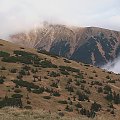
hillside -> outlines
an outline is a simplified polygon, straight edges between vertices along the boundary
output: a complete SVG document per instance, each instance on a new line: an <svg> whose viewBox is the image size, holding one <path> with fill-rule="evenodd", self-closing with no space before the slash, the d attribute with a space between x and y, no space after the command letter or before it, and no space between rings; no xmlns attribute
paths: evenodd
<svg viewBox="0 0 120 120"><path fill-rule="evenodd" d="M82 119L94 118L99 118L99 116L103 116L105 120L110 118L112 119L119 120L120 114L120 97L119 92L120 88L120 75L112 73L113 72L108 72L97 67L90 65L76 62L72 60L68 60L68 59L51 54L45 51L39 51L35 49L22 47L0 39L0 106L1 110L8 106L21 108L20 112L24 109L37 110L42 109L45 113L49 113L49 116L53 117L51 116L54 114L58 116L62 119L61 116L69 118L79 117ZM16 110L17 117L21 114ZM40 118L38 115L35 119ZM10 110L7 115L13 115L9 114Z"/></svg>
<svg viewBox="0 0 120 120"><path fill-rule="evenodd" d="M80 28L78 27L69 27L62 25L50 25L48 24L44 26L39 28L39 27L27 32L20 33L13 35L10 36L10 41L24 46L28 46L32 48L35 48L39 50L45 50L60 56L67 57L65 58L71 59L76 61L80 61L85 63L94 65L99 66L109 62L111 60L112 60L118 56L120 52L120 32L106 29L93 27Z"/></svg>

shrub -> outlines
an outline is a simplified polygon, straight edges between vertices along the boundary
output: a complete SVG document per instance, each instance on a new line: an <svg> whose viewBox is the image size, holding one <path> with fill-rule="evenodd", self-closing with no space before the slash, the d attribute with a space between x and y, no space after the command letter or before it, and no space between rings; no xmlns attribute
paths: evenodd
<svg viewBox="0 0 120 120"><path fill-rule="evenodd" d="M66 89L70 92L71 95L71 92L74 92L74 88L71 84L67 84L65 88Z"/></svg>
<svg viewBox="0 0 120 120"><path fill-rule="evenodd" d="M107 92L111 92L111 87L109 85L105 85L107 86L104 86L104 90Z"/></svg>
<svg viewBox="0 0 120 120"><path fill-rule="evenodd" d="M98 81L93 81L92 80L91 85L97 85L102 86L102 83Z"/></svg>
<svg viewBox="0 0 120 120"><path fill-rule="evenodd" d="M40 87L42 88L34 89L32 91L33 93L40 94L44 92L44 87Z"/></svg>
<svg viewBox="0 0 120 120"><path fill-rule="evenodd" d="M0 51L0 57L9 57L10 55L10 54L4 51Z"/></svg>
<svg viewBox="0 0 120 120"><path fill-rule="evenodd" d="M78 89L76 93L78 96L78 100L81 101L89 100L89 99L88 95L83 92L82 92L79 90Z"/></svg>
<svg viewBox="0 0 120 120"><path fill-rule="evenodd" d="M51 99L51 96L43 96L44 99Z"/></svg>
<svg viewBox="0 0 120 120"><path fill-rule="evenodd" d="M45 60L40 62L41 67L46 68L57 68L57 65L51 63L51 61Z"/></svg>
<svg viewBox="0 0 120 120"><path fill-rule="evenodd" d="M86 111L88 111L84 108L83 107L80 111L80 112L82 115L86 115Z"/></svg>
<svg viewBox="0 0 120 120"><path fill-rule="evenodd" d="M1 76L0 78L0 84L3 84L4 82L4 80Z"/></svg>
<svg viewBox="0 0 120 120"><path fill-rule="evenodd" d="M2 65L1 70L5 70L7 69L3 66Z"/></svg>
<svg viewBox="0 0 120 120"><path fill-rule="evenodd" d="M86 81L81 79L76 79L75 82L76 80L76 85L78 86L82 84L80 83L86 83Z"/></svg>
<svg viewBox="0 0 120 120"><path fill-rule="evenodd" d="M59 66L60 70L63 71L68 71L75 72L79 73L81 71L79 69L73 68L69 66Z"/></svg>
<svg viewBox="0 0 120 120"><path fill-rule="evenodd" d="M104 97L109 101L112 101L113 99L113 97L112 92L111 92L107 93L108 94Z"/></svg>
<svg viewBox="0 0 120 120"><path fill-rule="evenodd" d="M115 83L115 80L109 80L108 83Z"/></svg>
<svg viewBox="0 0 120 120"><path fill-rule="evenodd" d="M31 69L32 74L33 73L37 73L38 71L38 69Z"/></svg>
<svg viewBox="0 0 120 120"><path fill-rule="evenodd" d="M31 59L35 59L35 57L39 57L38 56L32 53L24 51L16 50L15 49L14 54L17 56L23 56L29 58L31 57Z"/></svg>
<svg viewBox="0 0 120 120"><path fill-rule="evenodd" d="M28 109L32 109L32 106L26 106L23 108Z"/></svg>
<svg viewBox="0 0 120 120"><path fill-rule="evenodd" d="M94 71L93 69L93 73L96 73L95 69Z"/></svg>
<svg viewBox="0 0 120 120"><path fill-rule="evenodd" d="M64 62L67 63L71 63L69 60L65 59L64 58Z"/></svg>
<svg viewBox="0 0 120 120"><path fill-rule="evenodd" d="M113 108L114 108L113 104L111 102L110 104L109 102L108 107Z"/></svg>
<svg viewBox="0 0 120 120"><path fill-rule="evenodd" d="M27 65L26 65L21 68L27 71L29 71L31 68Z"/></svg>
<svg viewBox="0 0 120 120"><path fill-rule="evenodd" d="M85 64L83 65L89 67L91 65L87 64Z"/></svg>
<svg viewBox="0 0 120 120"><path fill-rule="evenodd" d="M59 91L53 91L53 96L58 96L59 98L60 94Z"/></svg>
<svg viewBox="0 0 120 120"><path fill-rule="evenodd" d="M68 104L65 109L67 112L73 112L73 110L72 106L68 106Z"/></svg>
<svg viewBox="0 0 120 120"><path fill-rule="evenodd" d="M0 76L0 78L5 79L7 78L4 76Z"/></svg>
<svg viewBox="0 0 120 120"><path fill-rule="evenodd" d="M75 106L78 108L82 108L82 105L78 102Z"/></svg>
<svg viewBox="0 0 120 120"><path fill-rule="evenodd" d="M58 84L55 80L51 85L53 87L54 87L58 88Z"/></svg>
<svg viewBox="0 0 120 120"><path fill-rule="evenodd" d="M84 78L82 74L80 72L78 75L74 75L75 78L78 78L83 79Z"/></svg>
<svg viewBox="0 0 120 120"><path fill-rule="evenodd" d="M90 75L89 79L93 79L92 75L91 77Z"/></svg>
<svg viewBox="0 0 120 120"><path fill-rule="evenodd" d="M111 79L110 78L109 74L108 76L106 76L107 79Z"/></svg>
<svg viewBox="0 0 120 120"><path fill-rule="evenodd" d="M64 116L64 113L63 112L59 112L58 115L62 117Z"/></svg>
<svg viewBox="0 0 120 120"><path fill-rule="evenodd" d="M61 100L59 101L58 102L58 103L63 104L67 104L67 101L65 100Z"/></svg>
<svg viewBox="0 0 120 120"><path fill-rule="evenodd" d="M19 71L19 74L22 75L26 75L26 71L22 69L22 70Z"/></svg>
<svg viewBox="0 0 120 120"><path fill-rule="evenodd" d="M92 102L91 109L91 110L96 112L100 111L101 107L101 105L95 102L93 104Z"/></svg>
<svg viewBox="0 0 120 120"><path fill-rule="evenodd" d="M73 81L72 80L70 77L67 81L68 85L69 84Z"/></svg>
<svg viewBox="0 0 120 120"><path fill-rule="evenodd" d="M95 73L95 77L98 77L97 73L96 75Z"/></svg>
<svg viewBox="0 0 120 120"><path fill-rule="evenodd" d="M120 95L114 91L115 92L110 91L110 93L109 91L105 97L108 101L113 102L116 104L120 104Z"/></svg>
<svg viewBox="0 0 120 120"><path fill-rule="evenodd" d="M20 80L13 80L14 83L19 86L28 88L33 89L38 89L40 87L32 83L26 81Z"/></svg>
<svg viewBox="0 0 120 120"><path fill-rule="evenodd" d="M21 75L17 75L17 79L22 79L24 77Z"/></svg>
<svg viewBox="0 0 120 120"><path fill-rule="evenodd" d="M4 45L0 43L0 46L4 46Z"/></svg>
<svg viewBox="0 0 120 120"><path fill-rule="evenodd" d="M118 93L117 95L115 91L113 94L113 100L115 104L120 104L120 95Z"/></svg>
<svg viewBox="0 0 120 120"><path fill-rule="evenodd" d="M33 63L29 60L23 57L20 57L11 56L7 57L4 57L2 60L3 62L16 63L18 62L27 64L31 64Z"/></svg>
<svg viewBox="0 0 120 120"><path fill-rule="evenodd" d="M31 102L27 100L27 104L31 104Z"/></svg>
<svg viewBox="0 0 120 120"><path fill-rule="evenodd" d="M85 93L90 94L91 94L90 89L88 88L84 90Z"/></svg>
<svg viewBox="0 0 120 120"><path fill-rule="evenodd" d="M20 94L14 94L13 93L12 98L22 98L24 96Z"/></svg>
<svg viewBox="0 0 120 120"><path fill-rule="evenodd" d="M7 106L16 107L14 106L22 108L22 103L21 98L8 98L6 95L5 98L0 101L0 108Z"/></svg>
<svg viewBox="0 0 120 120"><path fill-rule="evenodd" d="M98 87L98 91L97 89L98 93L102 93L103 91L102 87Z"/></svg>
<svg viewBox="0 0 120 120"><path fill-rule="evenodd" d="M16 73L17 71L17 69L14 69L14 68L9 71L12 73Z"/></svg>
<svg viewBox="0 0 120 120"><path fill-rule="evenodd" d="M26 49L24 47L20 47L20 49Z"/></svg>
<svg viewBox="0 0 120 120"><path fill-rule="evenodd" d="M34 64L36 61L38 63L41 59L36 55L29 52L22 51L16 50L14 52L15 55L13 56L3 57L2 60L3 62L7 62L14 63L18 62L26 64Z"/></svg>
<svg viewBox="0 0 120 120"><path fill-rule="evenodd" d="M58 55L56 55L46 51L47 50L39 50L36 52L48 55L55 58L58 58Z"/></svg>
<svg viewBox="0 0 120 120"><path fill-rule="evenodd" d="M56 77L60 76L60 74L53 71L49 73L50 77Z"/></svg>
<svg viewBox="0 0 120 120"><path fill-rule="evenodd" d="M114 114L115 114L114 110L113 110L109 113Z"/></svg>
<svg viewBox="0 0 120 120"><path fill-rule="evenodd" d="M61 74L66 75L70 75L69 72L65 71L61 71Z"/></svg>
<svg viewBox="0 0 120 120"><path fill-rule="evenodd" d="M23 92L19 89L15 89L14 92L16 93L18 93Z"/></svg>
<svg viewBox="0 0 120 120"><path fill-rule="evenodd" d="M48 79L48 77L44 76L44 79Z"/></svg>

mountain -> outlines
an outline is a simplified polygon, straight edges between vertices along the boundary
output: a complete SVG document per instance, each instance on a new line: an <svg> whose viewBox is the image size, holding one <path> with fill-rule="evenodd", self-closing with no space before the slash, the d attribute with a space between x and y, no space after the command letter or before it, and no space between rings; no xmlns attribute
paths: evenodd
<svg viewBox="0 0 120 120"><path fill-rule="evenodd" d="M98 66L103 65L109 61L112 60L118 56L120 52L120 32L106 29L93 27L80 28L78 27L68 27L64 25L51 25L47 24L42 27L38 28L36 28L28 32L23 32L13 35L10 36L10 41L25 46L35 48L39 50L45 50L60 56L67 57L65 58L71 59L76 61L80 61L89 64L96 65Z"/></svg>
<svg viewBox="0 0 120 120"><path fill-rule="evenodd" d="M119 120L120 114L120 75L110 72L104 70L97 67L79 62L79 63L72 60L69 60L63 57L60 57L45 51L40 51L32 48L28 48L21 46L2 40L0 40L0 100L0 112L3 117L3 112L1 113L2 110L4 110L4 107L15 107L20 108L20 112L17 110L12 112L11 109L5 113L6 117L9 115L13 120L13 116L21 118L26 115L25 119L30 118L30 116L34 116L32 120L41 118L50 119L54 118L55 120L63 118L60 117L74 118L78 117L79 119L83 119L87 120L96 117L97 120L108 120L112 119ZM29 112L24 112L24 109L33 109ZM38 114L32 111L38 110ZM43 112L39 114L41 108ZM58 117L55 118L54 114Z"/></svg>

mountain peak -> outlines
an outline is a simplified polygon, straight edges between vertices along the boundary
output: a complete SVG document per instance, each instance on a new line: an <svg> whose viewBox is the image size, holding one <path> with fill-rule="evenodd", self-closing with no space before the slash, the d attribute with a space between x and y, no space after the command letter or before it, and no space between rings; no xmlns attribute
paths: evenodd
<svg viewBox="0 0 120 120"><path fill-rule="evenodd" d="M52 53L71 59L78 61L81 61L89 64L98 65L104 64L111 60L112 60L118 56L120 51L119 52L120 42L120 32L106 29L95 27L87 27L83 28L79 27L68 27L64 25L55 24L57 25L50 24L47 24L42 27L38 28L37 28L26 33L20 33L13 35L10 36L10 40L15 43L25 46L27 46L38 49L39 50L46 50ZM92 60L93 56L95 61ZM87 56L89 56L88 59L87 58L86 60Z"/></svg>

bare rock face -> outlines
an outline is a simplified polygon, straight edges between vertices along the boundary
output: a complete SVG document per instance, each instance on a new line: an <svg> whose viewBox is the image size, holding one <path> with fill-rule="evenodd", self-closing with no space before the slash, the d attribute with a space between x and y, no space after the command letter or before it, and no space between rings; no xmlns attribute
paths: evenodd
<svg viewBox="0 0 120 120"><path fill-rule="evenodd" d="M15 43L25 46L35 48L39 50L45 50L58 55L61 56L78 61L80 61L88 64L97 65L102 65L115 58L119 55L120 51L120 32L105 29L93 27L80 28L74 27L69 27L62 25L46 25L45 27L39 28L34 29L26 33L20 33L13 35L10 36L10 40Z"/></svg>

